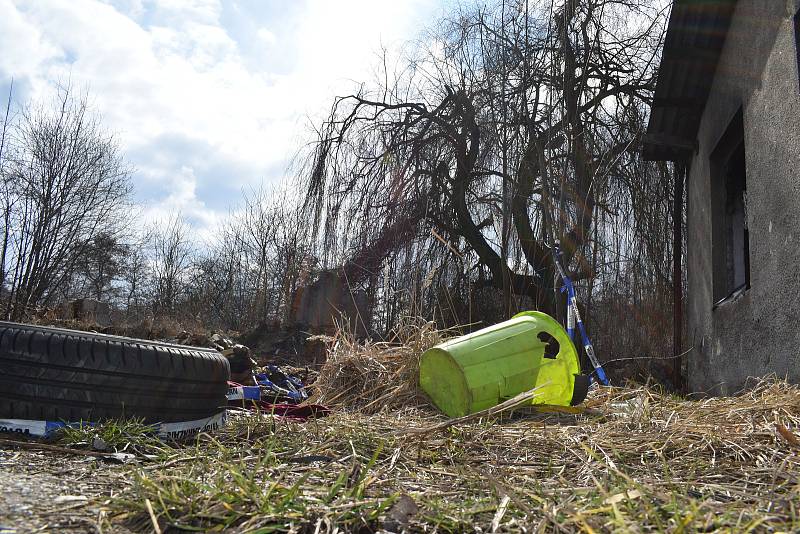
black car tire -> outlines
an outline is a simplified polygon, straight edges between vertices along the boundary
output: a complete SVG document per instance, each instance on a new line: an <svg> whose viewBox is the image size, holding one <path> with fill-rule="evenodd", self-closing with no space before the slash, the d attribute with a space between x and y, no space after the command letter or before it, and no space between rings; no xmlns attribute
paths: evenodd
<svg viewBox="0 0 800 534"><path fill-rule="evenodd" d="M148 423L164 423L199 420L210 417L224 410L230 370L227 359L215 350L56 328L5 322L0 322L0 419L16 419L71 422L101 420L115 418L136 418Z"/></svg>

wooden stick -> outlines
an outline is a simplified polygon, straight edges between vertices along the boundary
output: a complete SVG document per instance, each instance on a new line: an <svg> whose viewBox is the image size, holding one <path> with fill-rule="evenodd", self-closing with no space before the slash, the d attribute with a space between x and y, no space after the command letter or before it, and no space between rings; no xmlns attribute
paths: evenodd
<svg viewBox="0 0 800 534"><path fill-rule="evenodd" d="M145 505L151 520L155 534L162 534L161 530L156 517L153 510L151 502L147 497L145 500Z"/></svg>
<svg viewBox="0 0 800 534"><path fill-rule="evenodd" d="M34 450L43 450L83 456L88 456L115 459L119 461L120 457L118 453L112 453L74 449L47 444L42 443L19 441L0 438L0 446L4 445L8 446Z"/></svg>

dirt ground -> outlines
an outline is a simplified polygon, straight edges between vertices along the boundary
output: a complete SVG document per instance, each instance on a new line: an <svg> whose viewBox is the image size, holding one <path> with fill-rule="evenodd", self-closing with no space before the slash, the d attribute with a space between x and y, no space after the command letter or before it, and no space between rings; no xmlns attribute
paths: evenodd
<svg viewBox="0 0 800 534"><path fill-rule="evenodd" d="M44 532L75 533L96 532L125 534L129 531L118 525L111 526L107 520L103 503L125 485L124 467L103 459L65 454L49 451L19 450L0 444L0 534Z"/></svg>

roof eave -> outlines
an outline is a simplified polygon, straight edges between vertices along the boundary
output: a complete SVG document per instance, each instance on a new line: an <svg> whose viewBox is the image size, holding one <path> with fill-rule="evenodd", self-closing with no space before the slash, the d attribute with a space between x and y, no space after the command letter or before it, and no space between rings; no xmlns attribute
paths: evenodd
<svg viewBox="0 0 800 534"><path fill-rule="evenodd" d="M699 122L705 107L736 4L736 0L676 0L669 21L650 118L642 152L645 160L657 161L687 159L696 151Z"/></svg>

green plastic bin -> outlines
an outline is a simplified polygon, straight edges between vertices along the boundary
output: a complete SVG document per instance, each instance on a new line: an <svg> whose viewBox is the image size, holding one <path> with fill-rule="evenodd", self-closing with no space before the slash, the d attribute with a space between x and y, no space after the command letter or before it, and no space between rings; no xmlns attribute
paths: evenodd
<svg viewBox="0 0 800 534"><path fill-rule="evenodd" d="M521 393L539 387L539 391L532 403L565 406L578 404L585 398L589 383L588 377L580 374L580 363L575 347L565 331L557 321L542 312L530 311L517 314L512 319L445 342L426 351L420 359L420 386L439 409L449 416L458 417L494 406Z"/></svg>

